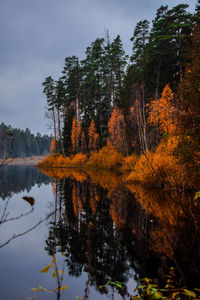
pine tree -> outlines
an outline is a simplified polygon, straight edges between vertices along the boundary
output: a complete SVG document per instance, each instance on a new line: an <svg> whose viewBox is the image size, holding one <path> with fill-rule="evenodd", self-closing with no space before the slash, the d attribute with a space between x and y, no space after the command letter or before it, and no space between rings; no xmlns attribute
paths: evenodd
<svg viewBox="0 0 200 300"><path fill-rule="evenodd" d="M45 80L42 84L44 87L43 93L46 95L47 101L48 109L52 114L53 128L54 134L54 138L57 142L57 124L56 120L55 97L55 83L52 77L50 76L45 79ZM57 148L57 144L56 142L56 146ZM56 147L56 151L57 153L57 149Z"/></svg>
<svg viewBox="0 0 200 300"><path fill-rule="evenodd" d="M131 57L131 60L133 63L135 71L135 75L138 83L142 84L145 80L145 73L146 59L147 55L146 52L146 48L149 37L149 22L148 20L144 20L137 23L135 29L134 28L134 33L130 40L133 42L133 53Z"/></svg>

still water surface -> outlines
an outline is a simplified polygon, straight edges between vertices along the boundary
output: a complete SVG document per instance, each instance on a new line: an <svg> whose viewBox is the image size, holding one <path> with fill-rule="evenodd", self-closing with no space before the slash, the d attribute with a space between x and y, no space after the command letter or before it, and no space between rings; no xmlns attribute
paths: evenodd
<svg viewBox="0 0 200 300"><path fill-rule="evenodd" d="M146 276L153 278L161 284L165 282L170 266L175 266L176 280L178 286L199 287L200 277L199 203L193 201L193 195L175 191L168 192L149 190L125 183L122 176L106 172L88 173L66 170L61 170L57 173L49 172L45 175L32 166L11 166L0 169L0 220L4 214L4 221L0 225L0 258L1 266L0 299L9 300L28 299L56 299L56 295L45 292L33 292L31 288L43 287L53 289L57 287L56 280L52 276L52 268L46 273L39 272L52 261L51 255L55 254L60 270L65 264L63 283L68 287L60 299L74 299L87 297L91 299L128 299L128 293L133 293L133 289L140 283L140 279ZM119 295L116 288L109 286L106 290L98 287L109 281L123 283L124 289L118 291L125 295ZM26 196L33 197L35 201L33 207L22 198ZM19 236L12 239L14 234Z"/></svg>

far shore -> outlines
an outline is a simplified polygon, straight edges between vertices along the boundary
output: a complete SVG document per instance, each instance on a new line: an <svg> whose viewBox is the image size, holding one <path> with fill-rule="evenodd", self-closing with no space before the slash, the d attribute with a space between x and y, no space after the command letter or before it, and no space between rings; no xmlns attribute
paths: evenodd
<svg viewBox="0 0 200 300"><path fill-rule="evenodd" d="M31 156L33 157L17 158L8 158L5 162L4 164L7 165L35 165L42 161L43 160L45 156ZM0 160L0 165L3 161L4 160Z"/></svg>

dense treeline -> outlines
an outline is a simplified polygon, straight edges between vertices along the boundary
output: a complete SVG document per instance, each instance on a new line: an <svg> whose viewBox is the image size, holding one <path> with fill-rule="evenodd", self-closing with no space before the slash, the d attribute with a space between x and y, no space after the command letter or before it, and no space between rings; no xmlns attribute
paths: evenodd
<svg viewBox="0 0 200 300"><path fill-rule="evenodd" d="M52 137L45 135L42 136L40 133L35 134L37 135L32 134L28 128L26 130L22 130L8 126L3 123L1 124L0 125L0 139L1 143L0 152L0 158L5 158L9 157L13 158L18 157L28 157L34 155L46 155L49 153L49 149L51 144Z"/></svg>
<svg viewBox="0 0 200 300"><path fill-rule="evenodd" d="M200 20L199 15L200 7L198 3L194 14L188 13L188 4L180 4L170 9L166 6L161 6L158 10L151 26L149 20L142 20L136 24L133 35L130 39L133 45L131 58L126 55L119 35L111 41L108 31L104 38L97 38L86 50L86 58L81 61L75 56L66 58L61 77L57 80L47 76L43 84L49 111L49 117L53 120L54 130L54 139L51 150L66 155L81 153L89 156L102 147L114 147L116 151L126 156L132 153L145 155L145 159L148 163L163 157L163 149L168 149L166 160L168 162L170 154L173 158L179 157L177 162L184 164L189 172L199 172L199 155L200 151L199 134L199 125L200 107L199 103L200 91ZM162 165L148 167L162 181L163 176ZM157 146L156 157L147 157L150 151L155 151ZM141 169L141 165L137 167Z"/></svg>

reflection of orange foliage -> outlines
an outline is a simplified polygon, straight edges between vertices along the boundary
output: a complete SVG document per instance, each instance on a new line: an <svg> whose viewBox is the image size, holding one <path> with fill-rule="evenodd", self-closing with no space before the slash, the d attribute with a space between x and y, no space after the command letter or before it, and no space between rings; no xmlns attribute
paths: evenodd
<svg viewBox="0 0 200 300"><path fill-rule="evenodd" d="M174 242L175 241L170 240L170 235L166 232L163 230L156 230L151 233L152 241L152 248L158 253L164 254L170 258L173 259L174 249L176 245Z"/></svg>
<svg viewBox="0 0 200 300"><path fill-rule="evenodd" d="M141 155L140 159L136 163L133 172L128 176L127 180L130 180L147 184L163 185L163 184L171 186L180 186L186 184L185 179L184 168L179 164L178 160L174 154L177 147L179 141L178 137L171 137L166 140L163 140L154 153L152 152L146 152L145 154Z"/></svg>
<svg viewBox="0 0 200 300"><path fill-rule="evenodd" d="M97 185L99 185L105 189L109 191L108 195L115 189L120 185L121 185L123 181L123 177L114 173L108 171L102 170L98 170L98 172L95 171L97 170L90 169L92 170L87 170L87 172L91 179L91 182Z"/></svg>
<svg viewBox="0 0 200 300"><path fill-rule="evenodd" d="M73 207L74 209L74 213L77 217L78 213L78 212L82 212L83 208L83 206L80 195L80 186L78 182L74 182L73 184L72 197Z"/></svg>
<svg viewBox="0 0 200 300"><path fill-rule="evenodd" d="M162 95L160 99L152 100L148 105L149 109L149 113L148 122L153 125L158 125L160 129L162 132L173 133L175 132L177 123L177 120L175 115L176 111L175 107L173 103L173 99L174 97L172 91L169 86L170 85L166 85L162 93Z"/></svg>
<svg viewBox="0 0 200 300"><path fill-rule="evenodd" d="M126 195L123 189L119 187L120 188L115 189L111 194L110 197L112 201L112 203L110 206L110 214L115 225L118 229L122 228L126 223L126 222L128 211L127 203L126 199Z"/></svg>
<svg viewBox="0 0 200 300"><path fill-rule="evenodd" d="M44 173L48 176L52 177L53 178L63 179L64 178L69 178L74 179L80 182L86 181L88 177L86 173L80 170L78 170L74 168L49 168L45 169L41 169L43 173Z"/></svg>
<svg viewBox="0 0 200 300"><path fill-rule="evenodd" d="M179 203L174 201L174 199L178 199L177 198L176 192L171 191L171 193L167 192L165 192L161 189L148 189L138 184L128 184L127 186L130 191L134 194L136 194L138 202L139 202L142 207L149 215L152 214L157 217L164 222L166 221L167 224L175 225L179 216L182 216L183 212L183 210L181 206L181 198Z"/></svg>
<svg viewBox="0 0 200 300"><path fill-rule="evenodd" d="M97 202L101 199L100 198L98 192L97 186L93 185L90 185L90 207L92 211L93 215L95 215L96 211Z"/></svg>
<svg viewBox="0 0 200 300"><path fill-rule="evenodd" d="M188 198L183 199L183 193L177 194L176 191L165 192L162 190L156 189L148 189L136 184L127 185L127 186L131 192L135 195L143 210L145 210L148 215L153 215L159 219L160 228L152 231L151 234L151 246L156 252L164 254L170 258L173 256L174 249L176 248L177 244L176 231L177 233L177 224L181 229L182 223L181 221L188 202ZM176 199L176 201L173 200Z"/></svg>
<svg viewBox="0 0 200 300"><path fill-rule="evenodd" d="M54 195L56 192L55 182L52 180L51 181L52 191Z"/></svg>

